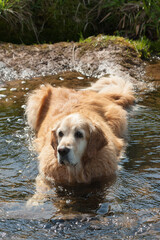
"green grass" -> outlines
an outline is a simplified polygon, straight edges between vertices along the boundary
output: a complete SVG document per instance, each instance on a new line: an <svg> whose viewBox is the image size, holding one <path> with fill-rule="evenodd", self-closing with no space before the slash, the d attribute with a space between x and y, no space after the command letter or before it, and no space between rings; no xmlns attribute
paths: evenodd
<svg viewBox="0 0 160 240"><path fill-rule="evenodd" d="M144 56L146 55L147 47L149 43L146 39L148 39L152 42L160 40L160 0L99 0L101 1L95 0L91 1L85 0L81 1L77 0L0 0L0 41L6 41L19 43L23 42L28 44L33 43L68 41L78 41L79 37L83 42L87 37L100 34L109 35L118 35L127 38L140 41L136 45L137 51L142 51ZM154 52L154 42L149 46ZM156 49L158 49L158 43L156 43Z"/></svg>
<svg viewBox="0 0 160 240"><path fill-rule="evenodd" d="M136 40L132 40L118 36L103 35L99 35L96 37L93 36L85 39L84 38L83 36L80 37L79 42L82 43L86 43L90 44L94 47L104 47L108 46L109 43L117 44L118 45L122 45L127 47L134 48L139 56L140 57L143 59L148 59L150 58L152 54L156 54L160 56L160 40L154 42L150 40L145 37L143 37L140 39Z"/></svg>
<svg viewBox="0 0 160 240"><path fill-rule="evenodd" d="M131 42L135 47L136 51L139 53L141 58L144 59L148 59L152 56L150 55L156 55L160 56L160 40L155 41L151 41L145 37L143 37L140 39L135 41L131 41Z"/></svg>
<svg viewBox="0 0 160 240"><path fill-rule="evenodd" d="M134 46L136 50L140 55L141 58L144 59L148 59L151 55L151 41L145 37L143 37L140 39L135 41L131 41L131 42Z"/></svg>

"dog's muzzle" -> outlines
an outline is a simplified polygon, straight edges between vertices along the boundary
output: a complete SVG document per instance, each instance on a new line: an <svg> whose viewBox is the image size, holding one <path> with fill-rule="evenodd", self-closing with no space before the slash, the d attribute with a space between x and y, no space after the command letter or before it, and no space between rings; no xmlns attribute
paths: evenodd
<svg viewBox="0 0 160 240"><path fill-rule="evenodd" d="M70 148L66 147L60 147L59 149L58 147L59 159L59 163L61 164L65 164L69 163L69 158Z"/></svg>

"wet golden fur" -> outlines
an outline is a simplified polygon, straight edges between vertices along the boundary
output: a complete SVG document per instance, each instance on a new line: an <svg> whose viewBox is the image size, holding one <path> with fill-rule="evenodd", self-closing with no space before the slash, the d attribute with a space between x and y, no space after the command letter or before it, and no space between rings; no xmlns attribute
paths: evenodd
<svg viewBox="0 0 160 240"><path fill-rule="evenodd" d="M84 91L77 91L72 89L62 88L55 88L50 85L42 86L30 94L27 103L26 113L28 122L31 127L36 133L36 137L34 144L39 155L39 175L37 178L37 189L44 184L46 190L49 183L53 182L65 184L88 183L108 177L112 176L117 171L117 163L122 152L127 131L127 113L126 109L130 107L134 102L134 97L132 91L132 84L119 78L101 78L89 88ZM73 140L74 140L73 147L76 155L76 145L81 144L76 141L82 141L83 145L83 151L79 160L73 160L78 162L74 165L60 164L57 159L57 148L61 140L58 140L57 129L61 124L67 126L67 130L73 128L74 124L77 124L80 129L82 129L85 134L84 139ZM72 121L72 118L77 119ZM62 143L64 145L69 143Z"/></svg>

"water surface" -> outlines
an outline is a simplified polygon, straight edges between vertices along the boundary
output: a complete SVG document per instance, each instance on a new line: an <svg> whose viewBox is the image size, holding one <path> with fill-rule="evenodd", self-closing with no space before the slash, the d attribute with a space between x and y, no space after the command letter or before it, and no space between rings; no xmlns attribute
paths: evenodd
<svg viewBox="0 0 160 240"><path fill-rule="evenodd" d="M128 146L125 155L120 163L121 169L117 174L117 177L102 185L97 184L75 188L67 188L60 186L55 186L52 195L44 205L39 206L28 209L26 206L27 199L33 195L35 188L34 181L38 172L37 168L36 155L31 149L31 145L29 140L32 136L31 132L25 124L24 111L24 99L20 98L5 108L4 101L0 108L0 143L1 147L0 168L0 239L107 239L160 239L160 131L160 90L145 97L141 103L137 104L129 116L129 137ZM56 82L57 86L62 84L62 80L67 86L76 88L84 85L82 77L75 81L65 82L65 75L62 75L64 79Z"/></svg>

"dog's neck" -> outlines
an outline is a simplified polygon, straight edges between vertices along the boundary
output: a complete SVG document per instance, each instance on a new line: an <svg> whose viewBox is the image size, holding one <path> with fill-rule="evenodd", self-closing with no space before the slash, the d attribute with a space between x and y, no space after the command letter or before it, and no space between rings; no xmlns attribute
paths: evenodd
<svg viewBox="0 0 160 240"><path fill-rule="evenodd" d="M87 177L84 173L84 170L81 163L79 163L75 166L67 166L67 169L69 177L69 182L72 183L74 182L79 183L88 183L88 181Z"/></svg>

